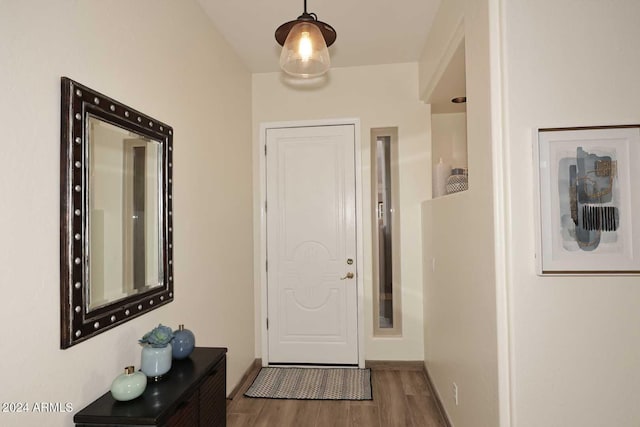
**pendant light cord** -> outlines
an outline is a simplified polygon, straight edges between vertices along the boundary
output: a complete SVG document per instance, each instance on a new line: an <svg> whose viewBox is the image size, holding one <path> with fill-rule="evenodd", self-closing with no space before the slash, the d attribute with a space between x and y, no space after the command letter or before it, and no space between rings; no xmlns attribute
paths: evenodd
<svg viewBox="0 0 640 427"><path fill-rule="evenodd" d="M307 0L303 0L304 8L303 14L298 17L298 20L305 20L307 21L312 20L317 21L317 15L314 13L308 13L307 10Z"/></svg>

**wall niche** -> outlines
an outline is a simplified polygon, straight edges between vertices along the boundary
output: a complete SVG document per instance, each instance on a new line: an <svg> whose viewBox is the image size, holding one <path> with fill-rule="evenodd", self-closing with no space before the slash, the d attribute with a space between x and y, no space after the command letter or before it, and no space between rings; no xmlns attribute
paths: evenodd
<svg viewBox="0 0 640 427"><path fill-rule="evenodd" d="M467 190L469 185L468 178L467 139L467 116L465 42L462 37L452 54L443 62L441 75L427 99L431 107L432 151L432 198Z"/></svg>

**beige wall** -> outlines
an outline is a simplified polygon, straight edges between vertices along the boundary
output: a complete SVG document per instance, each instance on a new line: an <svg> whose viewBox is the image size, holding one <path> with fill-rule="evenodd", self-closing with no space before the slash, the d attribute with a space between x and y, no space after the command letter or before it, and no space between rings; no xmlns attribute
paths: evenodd
<svg viewBox="0 0 640 427"><path fill-rule="evenodd" d="M638 277L538 277L535 273L534 191L532 157L532 136L534 128L640 123L640 57L638 53L640 4L637 0L583 1L522 0L516 2L503 0L505 17L504 55L505 71L505 168L508 179L507 209L509 226L505 231L508 241L513 359L513 425L519 427L598 427L605 426L634 427L640 424L640 311L640 282Z"/></svg>
<svg viewBox="0 0 640 427"><path fill-rule="evenodd" d="M327 86L312 89L296 88L283 83L280 73L253 74L253 115L255 170L257 171L257 157L260 153L258 128L263 122L341 118L359 118L361 124L362 150L360 154L363 167L363 208L371 207L370 178L370 128L398 126L401 227L403 338L372 338L372 319L371 214L363 214L364 260L361 271L364 275L365 291L365 358L371 360L423 360L422 313L422 289L420 221L420 203L430 195L430 171L429 108L420 102L417 95L417 63L331 69ZM256 320L256 349L260 347L262 321ZM256 306L258 314L261 306L258 288ZM254 228L259 229L259 218L256 213ZM259 240L256 236L256 252L260 250ZM257 189L260 182L257 175L254 180ZM263 205L259 200L255 200L255 206Z"/></svg>
<svg viewBox="0 0 640 427"><path fill-rule="evenodd" d="M446 194L447 181L452 173L452 169L457 168L467 168L468 164L467 153L467 139L466 135L467 129L466 116L466 112L456 113L431 114L431 125L432 153L431 151L432 189L431 198L436 198Z"/></svg>
<svg viewBox="0 0 640 427"><path fill-rule="evenodd" d="M444 114L432 114L431 118L432 136L432 167L442 159L444 164L450 165L453 168L466 168L467 164L466 113L448 113Z"/></svg>
<svg viewBox="0 0 640 427"><path fill-rule="evenodd" d="M166 0L44 1L0 1L0 113L2 124L0 195L4 198L0 215L0 280L3 296L0 300L0 322L3 326L0 402L71 402L75 412L109 389L111 381L128 364L139 366L140 350L137 339L160 322L175 327L182 322L196 334L198 346L229 346L228 386L233 386L254 358L254 339L252 258L251 77L193 0L178 1ZM175 302L66 350L59 350L59 214L60 76L70 77L174 126ZM73 413L0 414L1 426L71 426Z"/></svg>
<svg viewBox="0 0 640 427"><path fill-rule="evenodd" d="M494 255L491 107L489 60L489 23L488 0L451 0L442 3L427 42L420 65L420 86L423 97L446 64L446 59L457 45L456 38L461 36L461 27L466 41L467 123L469 190L424 202L422 211L423 229L425 363L452 423L457 427L496 427L500 425L499 407L498 342L496 323L496 289ZM459 404L455 404L452 391L454 381L458 387Z"/></svg>

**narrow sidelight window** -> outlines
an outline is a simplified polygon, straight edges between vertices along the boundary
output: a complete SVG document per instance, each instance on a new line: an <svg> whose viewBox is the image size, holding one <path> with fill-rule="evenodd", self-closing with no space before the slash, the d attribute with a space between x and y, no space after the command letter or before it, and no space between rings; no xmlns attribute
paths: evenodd
<svg viewBox="0 0 640 427"><path fill-rule="evenodd" d="M372 175L372 225L373 259L374 309L374 335L401 335L399 248L398 165L397 128L378 128L371 131Z"/></svg>

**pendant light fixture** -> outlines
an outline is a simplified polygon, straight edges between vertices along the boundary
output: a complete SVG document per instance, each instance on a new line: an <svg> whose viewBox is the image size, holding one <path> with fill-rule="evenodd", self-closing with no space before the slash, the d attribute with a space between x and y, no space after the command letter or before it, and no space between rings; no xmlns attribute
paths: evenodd
<svg viewBox="0 0 640 427"><path fill-rule="evenodd" d="M304 0L304 12L295 20L284 23L275 31L275 37L278 43L283 47L280 58L280 67L288 74L298 77L317 77L327 72L330 66L330 59L328 49L336 40L336 32L330 25L318 20L315 13L307 13L307 2Z"/></svg>

